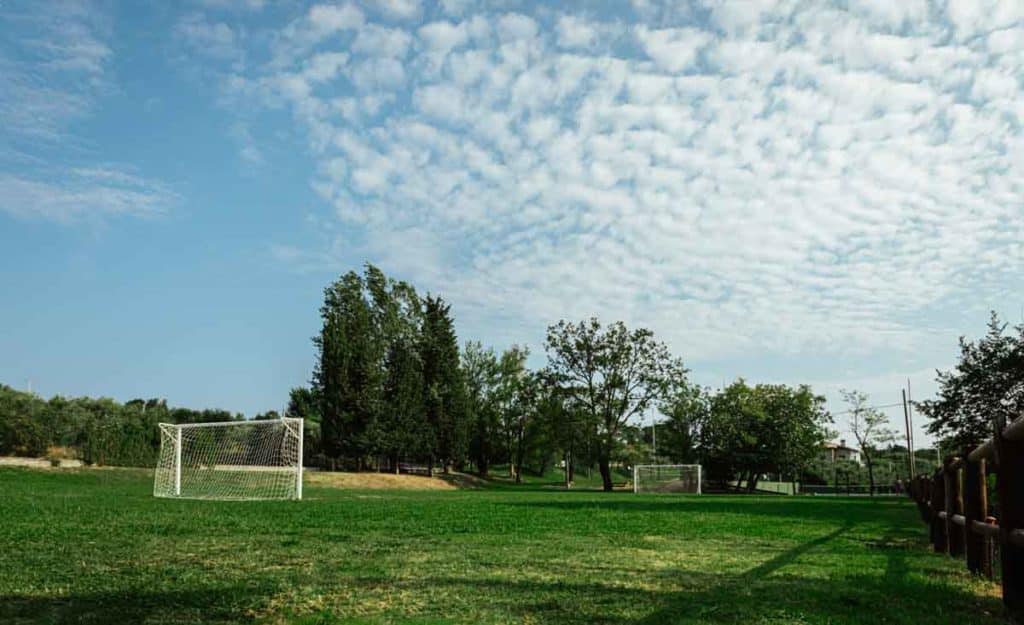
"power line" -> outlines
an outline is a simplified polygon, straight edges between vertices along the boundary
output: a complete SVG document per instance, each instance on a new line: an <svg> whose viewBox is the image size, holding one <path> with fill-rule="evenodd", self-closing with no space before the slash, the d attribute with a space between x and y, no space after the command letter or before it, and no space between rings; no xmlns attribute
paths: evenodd
<svg viewBox="0 0 1024 625"><path fill-rule="evenodd" d="M868 406L860 408L860 410L880 409L887 408L900 407L904 404L900 403L895 403L893 404L878 405L872 406ZM846 410L840 412L832 413L835 415L849 414L850 413L855 412L855 410Z"/></svg>

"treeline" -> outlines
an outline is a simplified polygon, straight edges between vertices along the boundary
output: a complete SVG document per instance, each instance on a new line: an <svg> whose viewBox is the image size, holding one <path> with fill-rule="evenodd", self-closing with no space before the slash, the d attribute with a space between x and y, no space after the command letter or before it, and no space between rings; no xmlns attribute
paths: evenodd
<svg viewBox="0 0 1024 625"><path fill-rule="evenodd" d="M545 343L546 365L533 371L527 366L529 350L515 345L501 353L472 341L460 350L449 305L436 296L421 298L410 284L390 279L369 264L363 273L349 272L325 290L321 333L316 337L317 361L311 388L293 390L289 413L317 424L319 435L315 454L322 465L332 468L399 470L401 463L421 463L430 470L473 470L487 476L495 465L505 465L517 482L525 471L542 474L557 463L565 466L570 480L576 467L598 465L606 489L612 488L612 467L654 460L652 433L636 424L651 410L660 410L669 420L660 426L658 456L665 461L703 463L710 475L725 481L741 475L754 488L759 475L771 472L799 472L812 460L825 437L830 419L822 399L805 386L749 385L741 380L717 392L690 385L684 365L647 329L629 330L622 322L603 326L595 319L574 323L563 321L549 327Z"/></svg>
<svg viewBox="0 0 1024 625"><path fill-rule="evenodd" d="M598 467L606 490L613 487L613 473L641 462L702 463L706 475L723 483L742 478L752 489L764 474L798 475L811 463L828 434L829 415L822 399L806 386L750 385L741 379L716 392L690 383L685 365L647 329L630 329L620 322L604 325L595 319L557 322L548 328L544 344L545 364L531 368L528 348L514 345L501 352L471 340L460 347L450 306L440 296L421 296L411 284L389 278L371 264L362 273L348 272L325 289L320 314L323 327L314 339L316 361L310 386L291 390L286 416L305 419L305 464L331 469L400 471L402 464L491 475L498 465L517 483L527 472L540 475L562 466L571 482L577 469ZM168 407L164 400L135 400L123 404L107 399L43 399L2 386L0 390L0 453L37 456L69 450L88 464L153 466L159 449L158 422L201 422L239 420L244 416L217 410L197 411ZM656 435L646 422L652 413L661 413ZM278 418L271 411L256 418Z"/></svg>
<svg viewBox="0 0 1024 625"><path fill-rule="evenodd" d="M161 422L184 423L242 420L244 415L216 409L198 410L168 406L164 399L137 399L123 403L107 398L67 398L60 396L47 399L0 384L0 454L32 457L77 458L88 464L119 466L155 466L161 440L157 424ZM276 418L277 414L271 411L256 418Z"/></svg>

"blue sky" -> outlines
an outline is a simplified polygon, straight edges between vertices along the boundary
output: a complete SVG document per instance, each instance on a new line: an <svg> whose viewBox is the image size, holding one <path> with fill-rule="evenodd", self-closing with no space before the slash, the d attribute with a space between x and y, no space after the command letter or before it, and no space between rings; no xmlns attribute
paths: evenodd
<svg viewBox="0 0 1024 625"><path fill-rule="evenodd" d="M546 324L593 315L652 327L692 369L695 381L715 386L734 379L813 384L839 412L838 388L862 388L879 404L893 403L908 376L921 399L934 389L932 370L954 363L958 335L982 333L989 308L1020 320L1024 230L1024 97L1024 5L1017 2L881 0L838 2L546 3L398 0L328 3L198 0L180 3L30 2L2 0L0 15L0 381L50 394L167 397L172 404L256 412L282 406L288 389L309 379L321 289L337 274L367 261L452 301L461 338L531 346L538 366Z"/></svg>

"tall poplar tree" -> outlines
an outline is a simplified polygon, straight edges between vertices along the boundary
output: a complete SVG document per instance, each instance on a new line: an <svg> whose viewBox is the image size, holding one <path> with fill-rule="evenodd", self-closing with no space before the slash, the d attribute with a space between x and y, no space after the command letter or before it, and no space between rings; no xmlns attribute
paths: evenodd
<svg viewBox="0 0 1024 625"><path fill-rule="evenodd" d="M357 468L361 468L363 460L370 447L368 435L377 407L382 379L382 369L378 358L374 324L371 310L363 294L364 282L356 272L350 271L325 289L321 315L323 325L320 335L314 339L318 352L318 361L314 371L313 382L314 391L320 400L322 447L331 467L335 468L337 461L343 457L354 459Z"/></svg>
<svg viewBox="0 0 1024 625"><path fill-rule="evenodd" d="M430 438L429 453L432 468L434 460L440 461L445 473L453 466L458 469L464 466L467 456L470 430L466 413L465 388L459 361L459 349L449 306L439 297L427 296L424 302L424 313L419 349L423 370L424 398L424 409Z"/></svg>

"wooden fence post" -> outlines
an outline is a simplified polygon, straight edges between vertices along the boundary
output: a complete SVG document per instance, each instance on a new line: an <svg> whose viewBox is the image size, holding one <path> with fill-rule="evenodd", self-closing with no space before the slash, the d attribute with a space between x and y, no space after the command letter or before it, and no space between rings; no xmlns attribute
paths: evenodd
<svg viewBox="0 0 1024 625"><path fill-rule="evenodd" d="M1015 442L1005 437L1002 428L998 428L994 438L997 467L997 491L999 499L999 511L1001 571L1004 604L1012 622L1024 622L1024 547L1018 546L1011 542L1010 535L1014 530L1024 529L1024 442Z"/></svg>
<svg viewBox="0 0 1024 625"><path fill-rule="evenodd" d="M977 462L973 462L968 459L970 450L965 450L964 457L964 493L965 539L966 557L968 569L973 573L991 575L991 564L987 537L973 530L972 526L975 521L985 523L988 515L987 504L987 494L985 476L985 460L981 459Z"/></svg>
<svg viewBox="0 0 1024 625"><path fill-rule="evenodd" d="M955 458L947 458L943 468L944 490L945 497L944 508L946 512L945 527L949 555L955 557L962 557L964 553L964 531L953 520L954 515L962 513L963 506L962 483Z"/></svg>
<svg viewBox="0 0 1024 625"><path fill-rule="evenodd" d="M948 549L945 520L941 518L938 513L943 509L945 500L944 477L944 473L941 469L937 469L931 480L931 495L930 499L931 509L931 536L933 547L935 552L946 553Z"/></svg>

